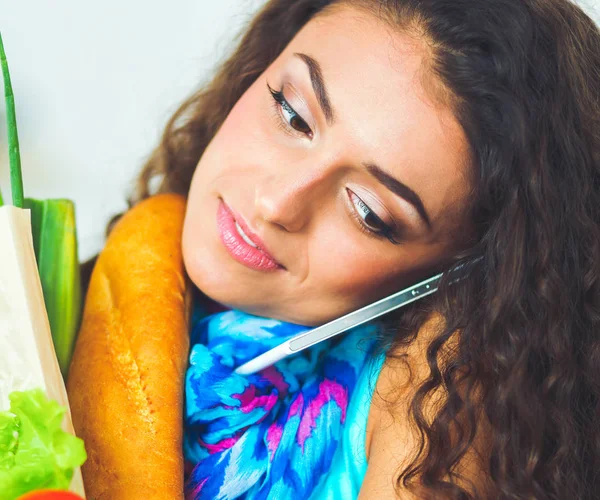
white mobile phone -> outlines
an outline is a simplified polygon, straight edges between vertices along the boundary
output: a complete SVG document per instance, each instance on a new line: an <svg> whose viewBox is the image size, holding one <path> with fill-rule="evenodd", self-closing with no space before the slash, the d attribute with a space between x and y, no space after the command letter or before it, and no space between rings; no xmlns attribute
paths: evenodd
<svg viewBox="0 0 600 500"><path fill-rule="evenodd" d="M444 273L440 273L406 289L402 290L325 324L300 334L288 340L238 367L234 372L244 375L252 374L265 368L288 356L328 339L394 310L414 302L435 292Z"/></svg>

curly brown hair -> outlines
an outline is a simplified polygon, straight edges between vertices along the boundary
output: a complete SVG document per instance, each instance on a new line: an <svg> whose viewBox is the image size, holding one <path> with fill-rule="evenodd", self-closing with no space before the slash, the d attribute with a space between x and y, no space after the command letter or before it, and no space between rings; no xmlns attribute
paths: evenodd
<svg viewBox="0 0 600 500"><path fill-rule="evenodd" d="M176 192L186 195L199 158L240 96L271 63L306 22L332 4L343 2L368 8L388 22L422 36L432 49L430 69L451 96L450 103L468 138L473 154L477 181L470 211L479 236L475 246L455 257L453 266L470 265L470 277L450 287L446 281L433 299L385 320L384 336L391 348L409 344L431 310L437 310L445 321L426 351L431 376L417 389L410 411L421 434L419 455L399 474L398 485L424 488L432 498L472 498L479 495L460 482L459 464L474 441L481 410L489 422L489 498L522 499L591 499L600 496L600 34L597 26L580 8L566 0L270 0L254 19L231 56L220 68L210 83L186 100L167 125L161 141L143 169L128 200L130 208L155 192ZM423 408L428 396L443 387L446 397L432 419L425 418ZM440 355L454 338L451 359L440 364ZM108 223L107 234L121 214ZM157 190L149 188L156 178L159 182Z"/></svg>

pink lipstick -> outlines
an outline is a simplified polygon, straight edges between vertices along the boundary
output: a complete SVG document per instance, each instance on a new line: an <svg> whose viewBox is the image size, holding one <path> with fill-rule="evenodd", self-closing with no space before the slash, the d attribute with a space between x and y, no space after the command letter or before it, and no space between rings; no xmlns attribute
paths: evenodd
<svg viewBox="0 0 600 500"><path fill-rule="evenodd" d="M270 271L283 268L264 248L262 241L254 234L253 234L241 216L236 216L222 200L219 200L219 205L217 211L217 225L220 237L225 247L233 258L244 265L252 269L264 271Z"/></svg>

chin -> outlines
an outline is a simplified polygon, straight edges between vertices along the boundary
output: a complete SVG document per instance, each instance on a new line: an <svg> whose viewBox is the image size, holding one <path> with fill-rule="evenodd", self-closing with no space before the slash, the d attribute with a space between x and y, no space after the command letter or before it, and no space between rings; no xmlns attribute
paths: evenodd
<svg viewBox="0 0 600 500"><path fill-rule="evenodd" d="M228 308L242 310L254 314L256 312L248 310L253 307L247 303L247 298L252 292L245 287L241 286L233 271L213 257L207 251L203 252L193 252L187 251L184 245L183 252L183 258L186 271L193 284L205 295L212 300Z"/></svg>
<svg viewBox="0 0 600 500"><path fill-rule="evenodd" d="M187 274L194 285L210 298L225 305L224 299L227 299L227 289L231 289L233 285L226 277L226 273L223 272L220 266L216 266L203 255L198 252L186 252L184 249L183 254L184 263Z"/></svg>

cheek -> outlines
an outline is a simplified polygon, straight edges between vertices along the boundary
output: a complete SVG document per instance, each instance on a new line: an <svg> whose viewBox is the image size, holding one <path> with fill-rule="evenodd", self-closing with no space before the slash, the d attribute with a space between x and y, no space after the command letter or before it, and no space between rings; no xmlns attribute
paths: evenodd
<svg viewBox="0 0 600 500"><path fill-rule="evenodd" d="M210 168L222 169L230 166L255 161L265 155L265 147L271 146L268 141L269 125L265 110L266 104L256 83L245 92L232 109L204 153L201 163L210 163Z"/></svg>
<svg viewBox="0 0 600 500"><path fill-rule="evenodd" d="M216 137L217 141L229 145L230 148L241 142L246 142L247 138L253 136L253 122L255 118L255 110L251 90L249 90L241 98L230 112L220 129Z"/></svg>
<svg viewBox="0 0 600 500"><path fill-rule="evenodd" d="M395 246L390 243L374 241L359 234L353 235L349 229L341 227L334 231L330 225L328 230L324 230L316 237L311 239L309 246L309 268L311 287L307 296L311 297L311 306L326 317L331 319L361 307L414 284L433 273L432 269L439 261L441 249L433 245L425 245L417 243L408 243Z"/></svg>
<svg viewBox="0 0 600 500"><path fill-rule="evenodd" d="M357 238L348 236L348 232L344 230L343 234L329 232L327 237L314 240L315 244L310 249L310 266L317 283L321 285L321 293L326 297L330 297L336 301L344 301L353 307L357 304L372 300L381 292L398 286L398 280L403 271L396 251L387 252L374 250L373 244L361 242Z"/></svg>

